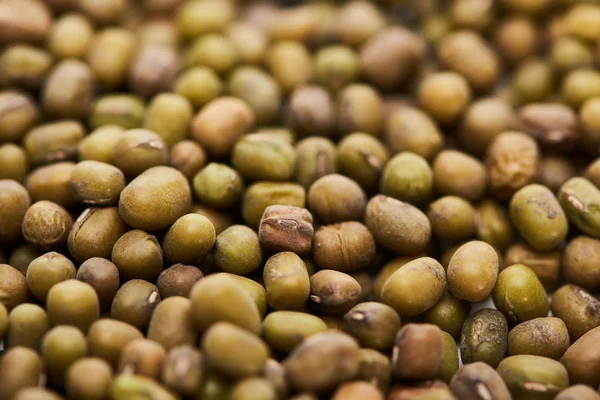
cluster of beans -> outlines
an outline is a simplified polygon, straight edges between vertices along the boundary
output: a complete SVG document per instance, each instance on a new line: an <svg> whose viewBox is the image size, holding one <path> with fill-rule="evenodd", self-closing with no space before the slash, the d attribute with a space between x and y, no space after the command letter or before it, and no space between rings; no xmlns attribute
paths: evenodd
<svg viewBox="0 0 600 400"><path fill-rule="evenodd" d="M600 81L600 3L592 0L317 0L313 1L237 0L0 0L0 387L0 400L510 400L600 400Z"/></svg>

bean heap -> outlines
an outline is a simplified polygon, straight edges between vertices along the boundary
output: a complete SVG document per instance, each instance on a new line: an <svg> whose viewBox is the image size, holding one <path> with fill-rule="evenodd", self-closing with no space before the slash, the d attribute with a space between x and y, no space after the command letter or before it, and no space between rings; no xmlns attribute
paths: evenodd
<svg viewBox="0 0 600 400"><path fill-rule="evenodd" d="M509 400L600 400L600 177L600 3L580 0L351 0L347 1L141 0L0 0L0 341L0 400Z"/></svg>

